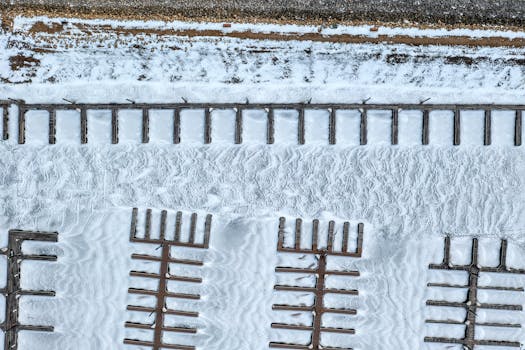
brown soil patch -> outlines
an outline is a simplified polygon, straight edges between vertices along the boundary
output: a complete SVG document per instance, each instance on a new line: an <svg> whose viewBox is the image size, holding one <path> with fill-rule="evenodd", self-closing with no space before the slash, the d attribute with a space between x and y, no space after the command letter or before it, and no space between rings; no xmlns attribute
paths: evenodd
<svg viewBox="0 0 525 350"><path fill-rule="evenodd" d="M55 22L45 23L41 21L37 21L32 27L29 31L31 33L42 33L55 34L60 32L64 30L64 24Z"/></svg>
<svg viewBox="0 0 525 350"><path fill-rule="evenodd" d="M23 68L29 68L40 64L40 60L39 60L35 58L26 56L19 54L15 56L11 56L9 59L11 71L15 71L19 70Z"/></svg>
<svg viewBox="0 0 525 350"><path fill-rule="evenodd" d="M226 32L221 30L201 30L193 29L179 30L171 29L131 28L117 27L105 25L74 24L75 28L79 29L87 34L103 33L114 33L118 35L144 35L167 36L198 37L223 37L243 39L283 41L302 41L325 42L356 44L402 44L418 46L440 45L444 46L491 47L506 47L521 48L525 47L525 38L486 37L482 38L476 38L464 36L430 37L416 37L405 35L381 35L373 36L345 34L327 35L320 33L290 33L239 31ZM39 21L35 23L29 31L30 34L53 34L62 33L67 34L65 27L66 22L60 23L55 22L48 24Z"/></svg>

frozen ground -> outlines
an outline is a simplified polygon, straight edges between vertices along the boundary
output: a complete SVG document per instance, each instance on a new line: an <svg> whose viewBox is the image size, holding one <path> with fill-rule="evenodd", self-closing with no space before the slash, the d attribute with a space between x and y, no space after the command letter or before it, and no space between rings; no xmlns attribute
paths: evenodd
<svg viewBox="0 0 525 350"><path fill-rule="evenodd" d="M263 350L270 342L293 336L270 329L270 323L283 321L270 307L283 297L271 289L278 280L274 267L290 258L276 252L278 217L365 222L364 257L346 260L340 265L361 271L361 277L343 283L345 287L359 289L360 295L344 302L357 307L358 314L347 319L345 326L356 328L357 334L337 341L359 350L410 349L460 349L423 343L425 335L450 335L458 330L425 325L425 319L442 315L424 304L428 298L463 298L425 287L427 283L444 277L428 270L428 263L440 263L443 257L443 236L449 234L463 242L453 252L453 259L462 263L469 250L469 237L481 237L482 262L494 266L500 237L509 238L509 266L525 268L522 256L525 249L524 148L496 142L492 147L480 147L472 133L473 144L452 147L448 141L425 147L406 144L394 147L374 142L369 146L309 144L301 147L281 141L272 146L256 144L257 131L241 147L219 142L206 146L186 141L177 146L161 143L162 129L149 146L128 142L110 147L103 137L84 147L59 137L77 132L76 126L60 125L57 146L39 144L46 136L46 122L28 116L28 133L35 142L20 146L8 141L0 144L0 231L14 228L60 232L59 244L45 246L59 254L58 263L23 263L23 286L57 290L56 298L22 297L22 321L56 325L54 334L22 333L20 350L76 349L87 350L134 348L121 345L126 333L123 323L136 316L124 310L131 300L126 289L137 282L127 276L133 265L130 254L145 249L129 243L131 207L175 210L214 214L210 249L202 254L206 265L197 272L205 281L197 290L204 296L197 304L199 334L178 339L204 350L229 349ZM433 102L467 103L478 102L520 103L523 99L524 66L508 63L524 54L520 49L491 49L293 42L262 42L254 40L203 38L110 37L99 33L89 40L100 40L96 47L85 38L59 39L53 52L34 50L50 41L20 34L4 34L0 39L7 48L0 53L1 77L17 83L29 79L31 84L5 84L0 87L1 96L37 101L125 101L125 97L142 101L172 101L184 96L192 101L291 101L356 102L371 96L374 102L416 102L431 96ZM19 53L36 56L40 64L11 71L8 58ZM524 342L524 328L489 335ZM188 122L187 139L201 140L202 130ZM525 300L522 292L502 298L523 305ZM447 57L470 57L475 64L448 61ZM405 129L400 129L400 139L411 140L410 126ZM388 62L392 53L407 58L399 63ZM511 321L524 324L525 314L519 311ZM523 286L523 276L508 282ZM438 142L440 124L435 122ZM136 134L128 130L130 141ZM148 78L137 82L142 73Z"/></svg>
<svg viewBox="0 0 525 350"><path fill-rule="evenodd" d="M432 277L426 264L442 260L442 238L443 234L512 237L514 254L519 256L523 248L523 153L514 150L389 148L333 149L314 147L183 147L174 153L172 146L123 147L24 147L17 149L7 145L2 147L2 190L5 210L2 220L3 231L13 227L28 229L56 230L60 233L59 260L54 266L39 264L39 270L27 267L26 276L46 275L37 280L27 277L28 287L38 283L57 290L58 297L21 305L34 322L56 324L57 332L47 335L22 334L23 349L34 349L35 341L45 345L45 349L94 349L119 347L124 336L123 322L129 318L125 311L131 250L137 251L128 244L130 206L195 210L214 213L211 245L202 274L205 282L200 291L205 297L196 309L203 313L197 344L204 349L263 349L272 338L269 323L279 321L271 310L278 216L342 218L365 222L364 258L350 261L363 273L351 286L359 287L358 316L349 324L359 330L349 343L359 349L401 348L432 348L421 341L428 332L423 322L429 310L424 306L428 291L426 284ZM513 259L513 266L525 267L522 259ZM517 330L512 338L523 339L523 331ZM488 240L487 251L494 250L494 245ZM244 337L248 329L258 330Z"/></svg>
<svg viewBox="0 0 525 350"><path fill-rule="evenodd" d="M227 101L298 102L311 100L315 102L358 102L370 98L369 102L418 102L431 98L428 103L451 102L474 103L478 102L515 103L524 97L525 72L523 48L510 48L390 45L386 44L345 44L332 42L255 40L213 36L193 37L147 33L154 24L135 22L128 26L110 21L90 21L91 25L99 24L99 29L70 24L52 23L66 28L64 35L30 30L36 23L46 21L41 18L33 20L21 18L14 21L14 31L0 35L0 79L7 83L0 86L1 96L37 101L60 101L64 98L80 102L123 101L127 98L138 101L180 101L183 97L191 102L204 101ZM479 31L424 31L382 28L380 34L438 37L448 35L462 35L478 38L483 34ZM161 29L205 30L217 30L220 25L207 25L153 22ZM292 26L251 26L253 32L313 32L315 27L299 28ZM370 27L340 28L336 30L323 29L323 34L349 34L364 35ZM486 35L513 38L521 35L514 32L490 32ZM251 29L246 24L239 29ZM141 29L129 32L133 27Z"/></svg>

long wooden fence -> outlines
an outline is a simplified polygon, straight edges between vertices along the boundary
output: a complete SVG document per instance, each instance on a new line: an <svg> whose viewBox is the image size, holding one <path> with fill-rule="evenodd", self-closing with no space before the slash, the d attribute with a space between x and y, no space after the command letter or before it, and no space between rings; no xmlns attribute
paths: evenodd
<svg viewBox="0 0 525 350"><path fill-rule="evenodd" d="M386 112L389 116L390 122L389 136L391 145L399 145L400 131L400 112L405 111L419 111L418 115L412 118L420 118L421 128L420 140L422 145L429 145L432 141L430 137L431 123L430 113L438 111L449 111L453 116L453 125L450 131L453 145L460 145L462 138L462 122L469 116L464 116L465 111L480 111L483 115L483 145L492 145L494 111L506 111L513 114L514 123L513 144L520 147L522 143L522 122L525 105L515 104L374 104L360 103L354 104L322 103L166 103L28 103L20 100L0 101L3 119L3 140L8 140L11 136L9 132L9 124L14 121L17 125L17 143L22 144L26 143L26 113L33 111L47 111L49 126L48 144L56 144L56 131L57 111L77 111L80 122L80 143L85 144L89 141L88 118L88 111L109 111L108 116L111 120L111 144L118 144L121 125L119 112L133 110L142 112L141 143L150 143L150 127L151 111L158 110L171 111L173 120L173 144L184 142L181 138L181 112L188 110L201 110L204 123L203 144L213 143L212 134L213 125L212 110L228 110L235 114L235 130L232 142L236 144L243 144L243 134L245 111L256 110L264 112L266 116L266 144L275 144L275 120L281 111L295 111L297 118L296 140L298 145L306 144L306 131L305 114L309 111L325 111L328 115L328 131L325 139L332 145L337 144L337 116L339 112L352 111L359 113L360 122L358 133L360 146L369 144L370 122L370 114L376 111ZM316 124L316 128L323 126ZM16 109L10 109L14 105Z"/></svg>

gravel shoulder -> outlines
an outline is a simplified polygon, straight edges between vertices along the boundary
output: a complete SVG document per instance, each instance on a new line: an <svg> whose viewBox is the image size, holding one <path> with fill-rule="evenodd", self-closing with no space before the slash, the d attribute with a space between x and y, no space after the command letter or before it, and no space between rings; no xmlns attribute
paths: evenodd
<svg viewBox="0 0 525 350"><path fill-rule="evenodd" d="M497 25L522 27L525 23L525 1L507 0L494 1L490 0L461 0L449 1L421 0L417 1L403 0L344 0L268 0L263 2L259 0L246 0L242 1L232 0L148 0L144 1L132 0L128 1L104 0L43 0L2 0L1 4L3 11L27 12L31 11L82 16L105 16L146 18L190 18L224 20L256 21L260 20L312 22L318 21L369 22L381 22L402 23L408 21L412 23L446 25Z"/></svg>

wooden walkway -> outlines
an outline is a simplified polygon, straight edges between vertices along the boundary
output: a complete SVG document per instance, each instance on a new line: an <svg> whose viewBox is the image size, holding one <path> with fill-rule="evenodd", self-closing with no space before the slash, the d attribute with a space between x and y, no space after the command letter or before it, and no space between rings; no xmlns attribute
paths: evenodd
<svg viewBox="0 0 525 350"><path fill-rule="evenodd" d="M298 305L274 304L272 309L279 311L288 311L296 313L306 312L312 314L312 324L302 325L282 323L272 323L271 328L298 331L308 331L312 335L309 344L301 344L293 342L270 342L270 348L311 350L329 349L344 349L339 347L332 347L322 343L321 335L324 333L355 334L355 330L350 328L323 327L322 319L324 314L356 315L358 310L345 308L332 308L325 306L324 298L328 294L358 296L358 291L354 289L335 289L326 287L326 277L332 276L359 277L359 271L351 270L339 271L327 269L327 256L340 256L354 258L362 257L364 224L358 224L357 242L355 250L349 250L349 222L343 223L342 249L338 251L334 248L335 230L335 221L329 221L328 226L327 247L319 247L319 220L312 221L312 238L311 247L301 247L302 219L296 219L295 224L293 245L289 247L285 246L285 229L286 219L282 216L279 223L278 242L277 251L282 253L311 254L316 256L317 264L315 268L303 268L284 266L276 267L276 273L288 273L315 276L315 285L311 287L278 284L273 287L277 291L314 293L314 302L312 306Z"/></svg>
<svg viewBox="0 0 525 350"><path fill-rule="evenodd" d="M156 315L152 324L133 322L125 322L125 328L153 330L153 339L146 340L126 338L124 344L147 347L153 350L168 349L194 350L195 346L189 345L171 344L163 341L163 333L168 332L188 334L196 334L198 329L190 327L175 327L165 325L165 316L169 315L189 317L199 317L199 312L170 309L167 304L168 299L198 300L202 297L198 294L175 293L168 289L168 281L176 281L197 284L202 283L202 278L196 277L180 276L170 273L169 265L180 264L194 266L202 266L204 262L197 260L180 259L173 257L172 248L177 247L183 247L197 249L208 249L209 243L212 216L208 215L205 222L203 243L195 243L197 214L191 214L189 237L187 241L181 239L181 229L182 211L176 214L175 229L168 234L166 225L167 217L167 211L163 210L161 213L159 238L152 238L152 209L147 209L145 215L145 232L143 237L137 236L137 229L138 209L134 207L132 211L130 241L134 243L160 245L160 255L134 254L130 257L135 260L160 262L159 273L132 270L129 276L155 280L158 281L156 290L129 288L128 293L137 295L152 296L156 298L156 307L150 307L138 305L128 305L126 310Z"/></svg>
<svg viewBox="0 0 525 350"><path fill-rule="evenodd" d="M432 337L425 337L425 342L456 344L462 344L467 350L473 350L478 346L491 346L521 348L520 342L513 341L482 339L476 335L476 327L522 328L520 323L484 322L478 321L478 309L493 310L498 310L506 312L515 312L524 310L521 304L505 304L483 303L478 300L478 290L497 291L504 291L518 293L524 293L523 287L485 286L479 286L480 273L521 274L525 274L525 270L517 269L507 266L507 241L502 239L500 247L500 261L498 266L488 267L479 265L479 246L478 239L474 238L472 241L471 262L465 265L456 265L452 263L450 256L451 238L446 236L443 262L439 264L430 264L429 268L434 270L457 271L465 271L468 275L468 285L463 285L444 283L429 283L428 287L439 288L467 289L467 299L463 302L452 302L444 300L428 300L426 305L436 307L461 308L466 310L466 316L465 320L439 319L430 319L425 322L430 324L465 325L465 334L463 338Z"/></svg>
<svg viewBox="0 0 525 350"><path fill-rule="evenodd" d="M8 246L6 250L0 251L0 254L7 256L7 286L0 291L6 297L5 321L0 324L0 328L4 333L4 350L14 350L18 349L18 333L21 331L53 332L54 326L23 325L19 322L20 310L19 302L21 296L27 295L38 296L55 296L55 291L37 290L25 290L21 288L21 266L23 261L31 260L42 261L56 261L57 257L53 255L37 255L23 254L22 249L23 241L57 242L59 233L53 232L23 231L19 230L10 230L8 234Z"/></svg>
<svg viewBox="0 0 525 350"><path fill-rule="evenodd" d="M328 132L325 138L331 146L337 144L337 116L339 112L352 111L360 114L359 139L360 146L369 144L370 125L369 120L370 113L376 111L387 112L390 117L390 145L399 145L400 111L419 111L419 117L415 116L414 120L420 119L422 125L419 137L422 145L428 145L433 142L430 137L430 114L435 111L447 111L453 114L453 126L451 130L453 145L457 146L461 144L462 123L466 117L461 114L466 111L480 111L484 113L483 134L483 144L487 146L492 145L493 123L493 112L498 111L505 111L514 113L514 126L513 145L522 146L523 113L525 105L516 105L474 104L470 105L442 104L317 104L291 103L283 104L261 103L160 103L155 104L137 103L86 104L80 103L58 104L28 104L23 101L0 101L3 119L3 140L9 139L9 120L16 120L18 133L17 140L20 145L26 143L26 113L32 111L44 111L48 113L49 127L49 144L56 144L56 115L58 111L77 111L80 122L80 142L84 144L88 143L88 111L103 110L110 111L111 125L111 144L119 144L120 126L119 111L137 110L142 112L141 142L145 144L150 143L150 115L152 110L171 110L173 121L173 145L185 141L181 139L181 112L187 110L200 110L204 121L203 144L212 144L213 110L229 110L235 113L235 131L232 143L243 144L244 111L257 110L266 113L267 124L266 133L266 144L275 144L275 126L276 112L295 111L297 115L297 124L296 139L298 145L304 145L306 131L305 114L309 111L325 111L328 115ZM10 105L16 105L15 117L10 116ZM322 126L316 124L316 129Z"/></svg>

